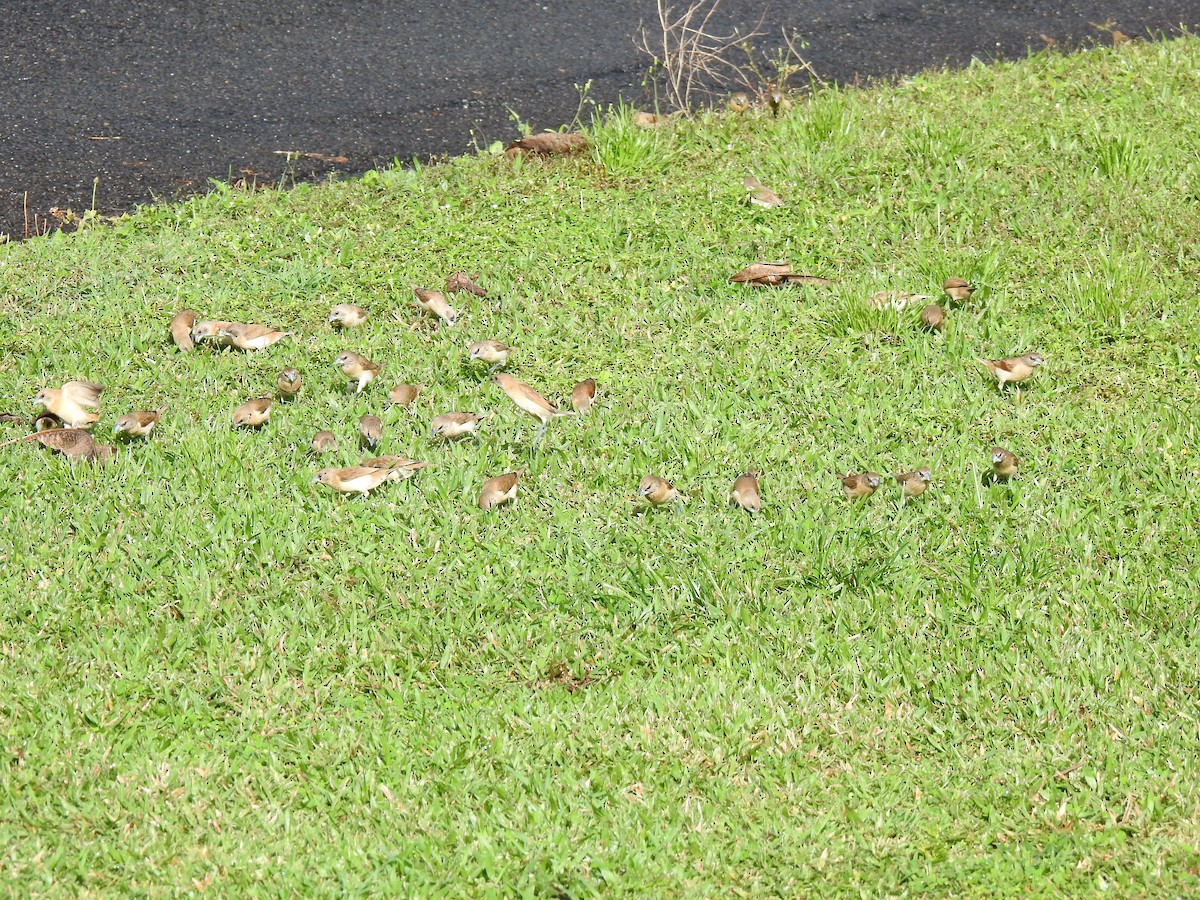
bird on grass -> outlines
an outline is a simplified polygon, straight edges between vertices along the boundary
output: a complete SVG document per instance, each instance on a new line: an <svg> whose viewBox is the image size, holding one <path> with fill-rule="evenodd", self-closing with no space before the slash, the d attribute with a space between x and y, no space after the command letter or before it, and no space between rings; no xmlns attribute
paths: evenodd
<svg viewBox="0 0 1200 900"><path fill-rule="evenodd" d="M521 472L514 471L486 480L482 486L478 500L479 508L486 511L494 507L510 501L515 502Z"/></svg>
<svg viewBox="0 0 1200 900"><path fill-rule="evenodd" d="M488 374L493 373L507 364L512 348L498 340L486 340L473 343L469 346L469 360L481 360L489 365Z"/></svg>
<svg viewBox="0 0 1200 900"><path fill-rule="evenodd" d="M956 277L950 277L945 279L942 285L943 290L949 298L957 302L962 302L970 299L976 288L964 279Z"/></svg>
<svg viewBox="0 0 1200 900"><path fill-rule="evenodd" d="M451 307L444 294L439 291L425 289L413 285L413 290L415 297L415 305L423 311L437 316L448 326L453 326L457 317L456 311Z"/></svg>
<svg viewBox="0 0 1200 900"><path fill-rule="evenodd" d="M927 330L940 332L943 331L945 324L945 312L938 304L929 304L923 308L920 314L920 322L922 327Z"/></svg>
<svg viewBox="0 0 1200 900"><path fill-rule="evenodd" d="M328 321L333 327L347 328L360 326L367 318L367 311L356 304L345 303L333 306L328 317Z"/></svg>
<svg viewBox="0 0 1200 900"><path fill-rule="evenodd" d="M551 419L559 416L572 415L573 411L561 411L532 388L504 372L497 372L491 378L492 382L499 386L520 409L537 419L541 423L533 442L535 446L544 433L548 423Z"/></svg>
<svg viewBox="0 0 1200 900"><path fill-rule="evenodd" d="M732 113L741 114L750 109L751 105L751 101L749 95L743 91L738 91L731 94L727 101L727 107Z"/></svg>
<svg viewBox="0 0 1200 900"><path fill-rule="evenodd" d="M190 309L185 309L176 313L169 322L169 330L172 340L180 352L188 352L194 348L191 332L196 320L196 313Z"/></svg>
<svg viewBox="0 0 1200 900"><path fill-rule="evenodd" d="M231 339L220 332L236 323L220 320L207 320L194 323L191 330L191 339L195 344L210 343L215 346L224 347L231 345Z"/></svg>
<svg viewBox="0 0 1200 900"><path fill-rule="evenodd" d="M165 404L156 409L148 411L138 411L124 415L118 418L114 424L113 429L115 433L124 435L128 437L148 437L167 407Z"/></svg>
<svg viewBox="0 0 1200 900"><path fill-rule="evenodd" d="M357 382L357 389L354 393L361 393L367 385L379 375L381 367L362 356L349 350L343 350L335 357L334 363L351 382L347 389L352 389L353 382Z"/></svg>
<svg viewBox="0 0 1200 900"><path fill-rule="evenodd" d="M353 466L344 468L327 468L319 470L313 477L312 482L325 485L340 493L358 493L365 498L370 492L385 482L396 481L405 477L401 468L377 468L365 466Z"/></svg>
<svg viewBox="0 0 1200 900"><path fill-rule="evenodd" d="M931 481L931 470L925 466L913 471L904 473L896 473L893 477L901 487L902 502L921 496L927 489Z"/></svg>
<svg viewBox="0 0 1200 900"><path fill-rule="evenodd" d="M371 415L364 415L359 419L358 428L361 445L374 450L380 442L383 423L378 417Z"/></svg>
<svg viewBox="0 0 1200 900"><path fill-rule="evenodd" d="M336 436L331 432L322 430L315 433L311 443L311 449L314 454L322 454L328 452L336 451L337 447L337 443Z"/></svg>
<svg viewBox="0 0 1200 900"><path fill-rule="evenodd" d="M32 428L33 432L38 432L56 429L65 427L62 419L56 415L48 411L44 411L33 419Z"/></svg>
<svg viewBox="0 0 1200 900"><path fill-rule="evenodd" d="M653 508L666 503L673 502L676 513L681 511L681 502L678 491L672 483L666 479L652 474L648 474L640 480L638 495L646 499Z"/></svg>
<svg viewBox="0 0 1200 900"><path fill-rule="evenodd" d="M573 388L571 394L571 404L576 413L585 413L593 403L597 390L597 386L594 378L588 378L577 383Z"/></svg>
<svg viewBox="0 0 1200 900"><path fill-rule="evenodd" d="M400 471L400 478L405 479L412 477L421 468L427 467L429 463L396 456L382 456L363 461L361 465L370 468L393 469Z"/></svg>
<svg viewBox="0 0 1200 900"><path fill-rule="evenodd" d="M276 388L281 399L292 399L300 393L302 386L302 381L298 370L293 367L286 367L277 375Z"/></svg>
<svg viewBox="0 0 1200 900"><path fill-rule="evenodd" d="M1013 477L1017 474L1020 461L1014 454L1000 446L995 446L990 449L990 458L993 476L998 479L1007 480Z"/></svg>
<svg viewBox="0 0 1200 900"><path fill-rule="evenodd" d="M259 428L269 421L270 412L272 401L270 397L250 399L236 407L231 416L233 428Z"/></svg>
<svg viewBox="0 0 1200 900"><path fill-rule="evenodd" d="M984 366L997 378L999 387L1002 391L1006 383L1018 383L1024 381L1032 375L1035 368L1043 363L1043 357L1037 354L1029 354L1024 356L994 360L987 360L980 358L976 358L977 362Z"/></svg>
<svg viewBox="0 0 1200 900"><path fill-rule="evenodd" d="M256 324L231 323L217 331L217 336L225 339L237 349L244 351L258 351L263 350L286 337L290 337L290 333L279 331L268 326Z"/></svg>
<svg viewBox="0 0 1200 900"><path fill-rule="evenodd" d="M754 514L759 512L762 504L759 489L758 476L760 472L752 466L734 480L731 492L731 505L735 505L748 512Z"/></svg>
<svg viewBox="0 0 1200 900"><path fill-rule="evenodd" d="M477 414L462 412L451 412L438 415L431 420L431 434L433 438L453 439L469 434L475 434L479 423L493 416L492 412Z"/></svg>
<svg viewBox="0 0 1200 900"><path fill-rule="evenodd" d="M34 396L33 401L40 404L48 411L59 417L64 423L73 428L90 426L99 419L98 414L88 412L88 408L95 409L99 407L99 396L105 389L103 385L82 381L72 381L63 384L61 388L43 388Z"/></svg>
<svg viewBox="0 0 1200 900"><path fill-rule="evenodd" d="M853 501L869 498L879 486L882 480L882 476L874 472L867 472L863 473L848 473L843 476L839 476L843 489L848 500Z"/></svg>
<svg viewBox="0 0 1200 900"><path fill-rule="evenodd" d="M405 408L409 408L411 406L425 386L424 385L402 384L398 384L389 391L388 396L389 401L393 404Z"/></svg>

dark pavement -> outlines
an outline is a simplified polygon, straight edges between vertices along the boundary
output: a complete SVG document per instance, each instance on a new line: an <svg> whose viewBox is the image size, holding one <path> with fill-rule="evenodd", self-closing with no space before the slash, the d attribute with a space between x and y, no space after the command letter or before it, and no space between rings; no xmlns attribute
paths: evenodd
<svg viewBox="0 0 1200 900"><path fill-rule="evenodd" d="M591 82L590 98L602 104L624 97L645 102L643 75L649 61L633 45L639 23L656 21L654 3L623 0L590 4L555 0L412 0L296 0L278 5L221 0L74 0L5 0L0 13L0 205L0 231L16 239L45 226L50 208L90 209L95 178L97 211L109 216L154 199L170 199L246 174L276 182L289 168L281 150L311 154L294 162L295 178L315 178L334 171L352 175L391 161L457 153L517 134L510 110L539 130L572 120L580 102L575 85ZM1093 24L1110 21L1130 36L1170 36L1200 23L1200 0L1145 3L1020 0L1005 2L775 2L768 7L763 46L778 45L783 28L795 29L808 44L805 56L824 79L850 82L981 59L1012 58L1045 46L1042 33L1069 47L1107 40ZM719 25L749 29L763 16L764 0L723 0Z"/></svg>

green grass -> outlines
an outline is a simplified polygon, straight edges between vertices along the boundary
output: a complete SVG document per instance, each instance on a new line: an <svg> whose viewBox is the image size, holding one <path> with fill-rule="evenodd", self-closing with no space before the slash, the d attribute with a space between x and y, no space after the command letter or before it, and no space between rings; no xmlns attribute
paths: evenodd
<svg viewBox="0 0 1200 900"><path fill-rule="evenodd" d="M72 465L26 444L0 450L0 848L2 883L14 894L194 893L588 896L637 895L1182 895L1200 890L1200 629L1198 621L1200 234L1200 41L1186 39L916 77L891 88L829 91L781 116L704 116L649 135L631 128L628 110L597 126L592 159L514 162L486 155L276 195L219 190L183 205L148 209L110 225L0 248L0 395L22 408L39 387L82 377L107 383L100 435L122 411L171 403L154 437L103 469ZM348 465L355 419L369 410L385 416L384 451L431 461L414 479L349 501L312 485L308 441L319 427L339 433ZM495 336L517 348L510 371L562 403L576 379L595 376L603 391L588 416L556 420L535 452L534 427L466 359L467 342ZM167 319L185 305L211 316L279 325L298 335L260 354L178 353L166 342ZM916 312L871 312L866 299L882 287L933 294L950 274L982 286L936 338L917 329ZM459 267L478 274L495 299L462 298L456 328L410 330L409 283L433 286ZM923 465L935 472L928 495L900 509L891 483L862 506L843 502L836 472ZM301 369L307 389L257 434L232 432L228 414L289 364ZM745 263L783 258L837 286L756 291L726 280ZM1048 359L1021 394L1001 393L973 359L1034 351ZM432 445L427 420L450 409L496 410L477 443ZM518 506L483 515L473 504L483 478L525 467ZM724 508L732 477L752 462L763 469L764 513L754 518ZM382 378L350 399L331 359L346 346L385 365ZM675 480L687 506L640 515L631 498L648 470ZM1010 486L981 482L994 442L1022 456L1025 473ZM371 310L365 328L341 337L322 324L330 306L349 300ZM766 212L743 204L746 173L774 188L790 205ZM385 408L386 388L402 380L430 385L411 414Z"/></svg>

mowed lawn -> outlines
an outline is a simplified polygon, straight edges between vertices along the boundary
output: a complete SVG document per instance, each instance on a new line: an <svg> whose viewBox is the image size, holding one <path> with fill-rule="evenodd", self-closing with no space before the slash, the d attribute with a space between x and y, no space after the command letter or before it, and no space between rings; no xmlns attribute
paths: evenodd
<svg viewBox="0 0 1200 900"><path fill-rule="evenodd" d="M1063 895L1174 896L1200 891L1200 627L1197 623L1200 448L1200 41L1191 38L919 77L869 90L828 90L782 114L708 115L643 132L624 110L596 125L589 158L511 161L488 152L420 169L376 171L358 182L254 194L229 189L71 234L0 247L0 407L26 414L38 389L81 378L107 384L95 433L106 442L118 414L169 404L156 432L103 467L71 463L27 442L0 449L0 881L11 894L402 894L417 896ZM383 451L431 462L413 478L358 500L313 484L312 433L335 431L339 466L359 461L354 422L368 411L384 418ZM601 384L591 412L555 420L534 450L535 427L467 357L467 343L487 337L515 347L508 371L562 405L579 378ZM206 317L273 324L296 335L260 353L176 352L166 322L184 306ZM873 312L867 298L883 288L938 296L948 275L980 286L937 336L919 330L916 310ZM847 504L837 474L931 467L931 490L902 508L890 479L865 503ZM489 299L456 293L457 325L438 329L411 307L411 284L436 288L455 269L476 274ZM231 409L271 390L282 366L298 367L306 387L258 433L231 430ZM727 280L746 263L779 260L836 285L754 289ZM475 442L433 443L428 420L449 410L494 411ZM1029 352L1047 359L1016 397L974 361ZM483 479L523 468L518 504L485 513L474 504ZM382 363L382 377L355 397L331 361L344 348ZM761 515L726 508L731 481L750 464L763 470ZM674 480L685 506L644 511L634 494L648 471ZM985 481L993 443L1019 455L1023 472L1008 485ZM751 173L785 198L780 210L749 207L740 181ZM324 320L343 301L369 309L367 325L339 335ZM428 385L411 411L388 406L386 389L402 381Z"/></svg>

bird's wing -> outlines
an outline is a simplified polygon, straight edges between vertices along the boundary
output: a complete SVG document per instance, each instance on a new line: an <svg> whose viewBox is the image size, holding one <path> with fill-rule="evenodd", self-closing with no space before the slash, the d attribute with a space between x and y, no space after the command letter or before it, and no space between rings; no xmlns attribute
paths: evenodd
<svg viewBox="0 0 1200 900"><path fill-rule="evenodd" d="M62 392L67 399L84 406L97 407L99 402L99 395L105 390L104 386L93 383L80 381L72 381L63 385Z"/></svg>

